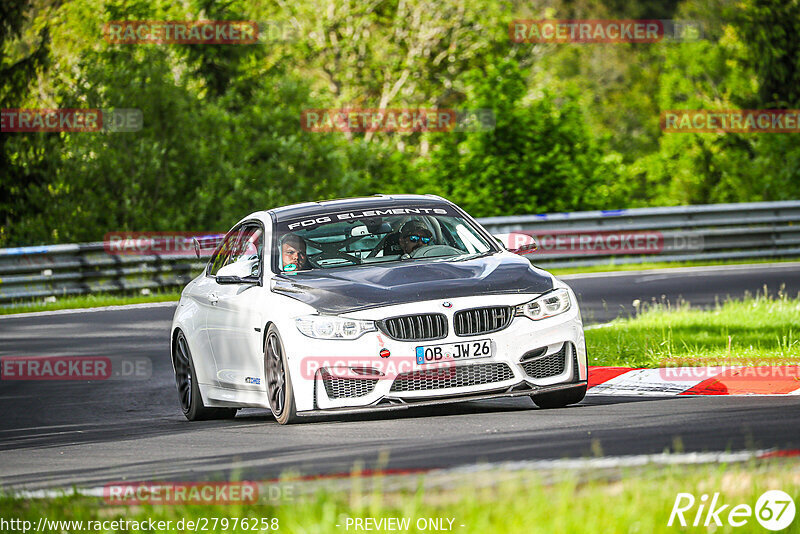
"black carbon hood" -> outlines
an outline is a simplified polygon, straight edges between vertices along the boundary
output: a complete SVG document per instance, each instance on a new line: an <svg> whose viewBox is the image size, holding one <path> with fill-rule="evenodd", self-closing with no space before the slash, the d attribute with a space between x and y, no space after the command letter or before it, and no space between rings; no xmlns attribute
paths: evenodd
<svg viewBox="0 0 800 534"><path fill-rule="evenodd" d="M321 313L338 314L371 308L426 300L449 299L468 296L525 293L542 293L553 288L552 277L535 272L528 260L521 257L498 254L463 260L456 259L420 260L337 268L326 270L318 269L290 275L279 275L274 280L272 291L296 299L312 306Z"/></svg>

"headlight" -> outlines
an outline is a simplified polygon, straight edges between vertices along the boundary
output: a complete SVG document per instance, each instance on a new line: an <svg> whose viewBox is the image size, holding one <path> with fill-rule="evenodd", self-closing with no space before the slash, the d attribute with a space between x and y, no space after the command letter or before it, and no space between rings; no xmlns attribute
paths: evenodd
<svg viewBox="0 0 800 534"><path fill-rule="evenodd" d="M517 306L515 315L519 316L523 315L533 320L539 320L554 316L565 312L569 310L571 306L571 301L568 290L563 288L560 288L544 294L527 303Z"/></svg>
<svg viewBox="0 0 800 534"><path fill-rule="evenodd" d="M365 333L376 330L375 323L371 321L348 319L332 316L310 315L302 317L296 319L296 326L301 333L311 338L324 339L356 339Z"/></svg>

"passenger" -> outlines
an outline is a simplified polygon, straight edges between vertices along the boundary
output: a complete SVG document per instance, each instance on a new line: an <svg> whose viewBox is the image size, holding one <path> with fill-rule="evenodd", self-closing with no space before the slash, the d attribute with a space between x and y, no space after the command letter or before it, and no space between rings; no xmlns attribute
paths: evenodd
<svg viewBox="0 0 800 534"><path fill-rule="evenodd" d="M406 259L411 253L420 248L428 245L432 239L432 234L424 224L417 220L412 220L405 223L400 230L399 245L405 255L401 256Z"/></svg>
<svg viewBox="0 0 800 534"><path fill-rule="evenodd" d="M282 271L287 272L292 272L311 268L307 256L305 240L296 234L290 233L284 236L281 240Z"/></svg>

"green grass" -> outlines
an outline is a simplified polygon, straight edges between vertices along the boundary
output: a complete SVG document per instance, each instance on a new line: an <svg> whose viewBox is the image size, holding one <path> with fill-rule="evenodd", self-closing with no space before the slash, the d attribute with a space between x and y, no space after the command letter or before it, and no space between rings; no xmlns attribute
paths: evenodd
<svg viewBox="0 0 800 534"><path fill-rule="evenodd" d="M678 492L693 493L698 502L685 516L691 525L701 495L719 492L719 504L730 504L720 518L724 523L733 505L744 504L754 508L758 497L767 490L781 489L800 504L800 462L789 458L745 464L708 464L694 467L676 466L601 471L535 472L504 472L490 471L457 476L443 486L424 489L424 477L419 477L417 490L382 491L383 479L352 479L349 489L297 491L292 499L248 505L209 506L130 506L108 505L98 498L70 497L31 500L0 498L0 517L29 520L35 525L42 516L54 521L141 520L172 521L171 527L161 532L185 532L174 527L178 521L205 518L278 518L279 533L331 533L354 532L353 526L345 530L347 518L411 518L411 528L406 532L420 532L414 525L419 518L454 518L452 532L468 534L576 533L583 534L685 532L680 526L666 526ZM743 527L687 528L692 532L767 532L751 516ZM783 533L800 533L800 517L796 519ZM208 532L245 532L240 528L217 529ZM140 532L136 530L108 530L105 532Z"/></svg>
<svg viewBox="0 0 800 534"><path fill-rule="evenodd" d="M638 306L639 312L635 318L614 320L609 326L586 331L589 365L648 367L662 367L666 365L700 365L731 364L733 360L754 364L761 361L763 365L784 363L796 365L800 362L800 300L782 295L773 299L761 296L737 301L727 301L710 310L690 309L685 303L674 306L644 303Z"/></svg>
<svg viewBox="0 0 800 534"><path fill-rule="evenodd" d="M168 301L177 301L180 297L180 292L176 290L159 292L148 295L123 295L101 294L61 297L57 298L55 302L15 302L11 307L0 307L0 315L54 310L87 308L109 306Z"/></svg>
<svg viewBox="0 0 800 534"><path fill-rule="evenodd" d="M775 263L800 263L796 258L771 258L767 259L720 260L674 262L653 262L634 264L615 264L611 262L602 265L575 267L554 268L550 269L546 267L541 267L557 276L562 276L576 274L633 271L657 269L689 267L712 266L741 265Z"/></svg>

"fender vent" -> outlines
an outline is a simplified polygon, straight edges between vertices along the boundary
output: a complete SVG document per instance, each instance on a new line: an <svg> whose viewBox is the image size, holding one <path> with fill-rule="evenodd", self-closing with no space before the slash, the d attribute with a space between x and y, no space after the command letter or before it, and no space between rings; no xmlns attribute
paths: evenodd
<svg viewBox="0 0 800 534"><path fill-rule="evenodd" d="M351 398L356 398L365 396L373 391L377 383L377 379L373 378L348 378L334 377L329 373L325 367L319 370L317 377L321 379L327 395L330 399Z"/></svg>
<svg viewBox="0 0 800 534"><path fill-rule="evenodd" d="M544 379L563 374L566 368L566 352L567 343L565 343L559 352L546 356L533 357L533 359L529 359L531 353L542 353L540 348L525 354L522 358L523 362L521 365L527 375L532 378L539 379Z"/></svg>

